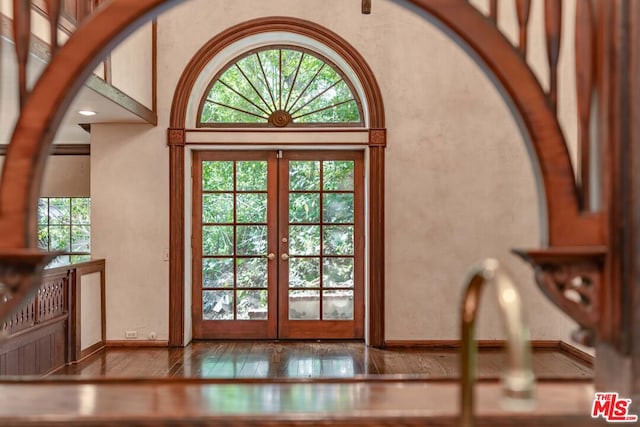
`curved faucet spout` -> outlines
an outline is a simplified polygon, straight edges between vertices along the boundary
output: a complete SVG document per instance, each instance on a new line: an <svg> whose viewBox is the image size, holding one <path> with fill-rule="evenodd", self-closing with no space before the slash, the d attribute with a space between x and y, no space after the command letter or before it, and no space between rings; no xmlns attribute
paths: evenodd
<svg viewBox="0 0 640 427"><path fill-rule="evenodd" d="M474 395L473 388L476 377L477 346L475 342L475 325L481 294L485 284L490 283L494 285L496 298L500 309L507 337L508 357L507 370L502 374L503 389L505 396L512 402L524 403L524 405L515 405L514 408L532 406L535 384L535 379L532 368L531 351L529 336L529 330L524 319L522 303L519 292L511 279L495 259L487 259L472 268L467 280L462 305L462 346L461 369L462 373L461 394L461 427L474 427Z"/></svg>

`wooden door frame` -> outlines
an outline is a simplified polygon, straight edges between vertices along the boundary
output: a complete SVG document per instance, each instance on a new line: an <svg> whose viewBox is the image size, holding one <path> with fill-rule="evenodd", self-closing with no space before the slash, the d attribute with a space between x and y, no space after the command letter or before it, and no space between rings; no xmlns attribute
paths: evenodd
<svg viewBox="0 0 640 427"><path fill-rule="evenodd" d="M365 152L361 150L333 150L329 146L325 149L295 150L286 150L279 159L278 220L278 262L280 263L278 281L278 337L282 339L360 339L364 337L364 325L366 309L364 267L366 263L365 256L365 202L364 192L365 184L364 161ZM353 222L354 232L354 300L353 321L337 320L288 320L289 294L289 277L282 269L288 270L288 261L281 261L281 254L290 252L289 217L289 191L288 180L290 160L354 160L354 218ZM322 332L317 329L318 321L322 326ZM328 225L319 219L317 223ZM318 298L322 301L322 289ZM287 241L283 242L282 237L287 237ZM324 254L320 248L320 258ZM323 209L322 200L319 209Z"/></svg>
<svg viewBox="0 0 640 427"><path fill-rule="evenodd" d="M282 150L284 156L275 158L278 148L235 149L195 148L191 150L190 156L192 160L192 175L191 226L184 229L192 234L191 277L191 293L192 297L191 314L192 320L201 315L201 286L193 286L201 283L202 278L200 261L203 257L199 253L202 243L201 235L198 231L201 226L200 218L202 214L200 201L201 161L267 159L270 164L268 190L270 207L268 216L269 230L268 234L269 246L268 252L276 254L276 259L269 264L269 276L272 281L269 286L269 322L262 329L246 328L250 321L243 321L234 325L229 321L220 321L224 327L216 326L212 328L192 321L192 330L194 339L208 339L207 334L212 339L361 339L364 335L365 301L365 231L366 223L365 200L365 180L364 161L366 153L364 149L328 147L314 144L295 144L309 147ZM294 321L295 327L282 329L283 307L287 301L284 283L289 281L283 278L281 258L282 253L281 242L283 222L281 215L288 210L288 198L284 193L282 177L286 172L286 161L295 159L310 160L351 160L355 161L354 176L354 260L354 317L352 322L323 320L322 324L328 332L318 332L309 328L305 322Z"/></svg>
<svg viewBox="0 0 640 427"><path fill-rule="evenodd" d="M168 143L170 150L170 204L169 317L169 346L186 346L184 333L185 317L185 260L184 245L185 237L184 222L185 172L184 168L187 110L196 81L207 65L221 50L238 40L256 34L281 31L303 35L322 43L342 57L352 69L362 87L367 101L369 118L368 131L369 162L367 166L369 174L369 190L368 194L369 212L368 260L369 264L368 281L368 320L366 340L369 345L380 347L384 345L385 311L384 305L385 271L384 238L384 176L386 140L385 115L381 92L371 68L353 46L333 32L317 24L297 18L281 17L270 17L257 19L233 26L211 39L195 54L186 67L177 85L173 100L168 133Z"/></svg>
<svg viewBox="0 0 640 427"><path fill-rule="evenodd" d="M202 315L202 272L201 268L202 256L202 236L201 232L202 222L202 201L192 196L192 214L191 231L192 235L191 278L192 305L191 310L193 336L215 334L221 339L275 339L277 335L277 317L272 314L277 312L277 300L270 296L268 300L268 311L270 315L267 320L246 320L230 322L224 321L224 326L192 321L197 317ZM268 206L267 213L267 224L277 223L277 178L277 160L273 151L263 150L239 150L235 151L225 150L192 150L192 195L202 195L201 181L202 171L201 162L205 161L244 160L263 160L267 162L267 176L272 178L268 180L267 193ZM268 260L268 291L271 296L277 293L277 260ZM269 227L267 237L267 253L277 253L277 227ZM238 223L234 216L234 226ZM201 285L196 289L196 283ZM199 232L195 231L200 228Z"/></svg>

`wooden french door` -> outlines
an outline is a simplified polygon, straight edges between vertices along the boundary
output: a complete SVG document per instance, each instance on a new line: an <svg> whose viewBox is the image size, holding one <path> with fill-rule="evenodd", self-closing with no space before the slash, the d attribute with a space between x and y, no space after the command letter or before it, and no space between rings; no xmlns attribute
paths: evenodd
<svg viewBox="0 0 640 427"><path fill-rule="evenodd" d="M193 298L192 309L194 338L207 339L225 338L272 339L355 339L364 337L364 252L363 153L358 151L203 151L194 153L193 182Z"/></svg>

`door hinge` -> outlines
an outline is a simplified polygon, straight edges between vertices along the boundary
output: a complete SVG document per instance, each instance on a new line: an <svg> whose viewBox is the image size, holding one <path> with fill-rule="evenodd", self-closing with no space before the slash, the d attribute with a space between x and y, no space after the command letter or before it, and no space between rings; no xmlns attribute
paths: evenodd
<svg viewBox="0 0 640 427"><path fill-rule="evenodd" d="M277 153L276 158L281 159L279 158L283 158L283 151L281 150L277 150Z"/></svg>

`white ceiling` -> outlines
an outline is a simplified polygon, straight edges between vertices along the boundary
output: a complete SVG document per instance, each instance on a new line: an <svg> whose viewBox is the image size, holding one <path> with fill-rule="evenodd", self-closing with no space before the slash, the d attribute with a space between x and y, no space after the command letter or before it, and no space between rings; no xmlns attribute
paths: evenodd
<svg viewBox="0 0 640 427"><path fill-rule="evenodd" d="M80 123L145 123L142 119L91 89L85 86L76 97L68 111L56 135L54 142L66 144L85 144L90 142L90 135L79 126ZM0 144L8 144L14 127L18 112L18 98L17 67L12 42L1 37L0 74ZM32 84L40 74L46 65L43 61L30 54L28 70L29 79ZM78 114L78 110L90 110L98 112L97 116L85 117Z"/></svg>

